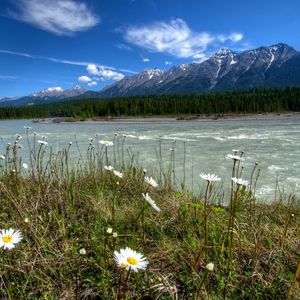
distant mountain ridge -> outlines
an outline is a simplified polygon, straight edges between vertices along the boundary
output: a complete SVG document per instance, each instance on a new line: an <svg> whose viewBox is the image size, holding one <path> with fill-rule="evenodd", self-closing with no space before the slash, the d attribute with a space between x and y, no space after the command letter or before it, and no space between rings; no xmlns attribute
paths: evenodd
<svg viewBox="0 0 300 300"><path fill-rule="evenodd" d="M64 89L60 87L50 87L42 90L38 92L35 92L28 96L20 97L7 98L0 99L0 106L12 106L31 105L38 104L55 102L61 100L78 96L86 92L86 90L82 87L77 85L70 89Z"/></svg>
<svg viewBox="0 0 300 300"><path fill-rule="evenodd" d="M256 88L281 88L289 86L300 86L300 53L288 45L280 43L271 46L258 48L237 53L227 49L222 49L203 62L178 65L166 70L162 70L157 68L145 70L132 76L128 76L104 88L100 92L92 91L86 91L81 86L76 86L72 89L64 90L60 87L52 87L33 94L29 96L12 99L13 98L6 98L0 99L0 106L13 106L47 103L67 99L77 99L98 98L143 95L180 94L188 93L213 92L232 90L238 90Z"/></svg>
<svg viewBox="0 0 300 300"><path fill-rule="evenodd" d="M269 47L263 47L238 53L223 48L208 59L200 63L185 64L173 67L168 70L152 69L147 69L142 72L130 77L126 77L118 82L111 85L100 91L99 96L104 97L141 95L154 94L189 93L258 88L269 88L291 86L300 86L300 53L288 45L280 43Z"/></svg>

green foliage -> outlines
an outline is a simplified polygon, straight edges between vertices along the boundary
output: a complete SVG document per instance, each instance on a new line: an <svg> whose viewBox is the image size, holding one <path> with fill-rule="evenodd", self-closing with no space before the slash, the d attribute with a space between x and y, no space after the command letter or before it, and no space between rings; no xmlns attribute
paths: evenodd
<svg viewBox="0 0 300 300"><path fill-rule="evenodd" d="M135 116L164 116L168 115L175 116L187 115L214 114L259 113L295 111L300 111L300 88L287 88L283 89L275 89L257 90L237 91L214 93L205 93L201 94L146 96L123 97L100 99L94 99L76 100L60 102L49 104L27 106L25 107L4 107L0 108L0 119L40 118L53 117L68 117L70 121L82 121L87 118L102 117Z"/></svg>
<svg viewBox="0 0 300 300"><path fill-rule="evenodd" d="M147 270L131 274L126 289L126 299L268 299L276 300L286 299L289 291L295 300L300 295L295 274L299 257L300 208L298 199L292 194L286 204L280 201L269 204L256 204L251 194L242 188L236 190L233 228L232 256L228 255L225 244L229 221L232 211L229 207L213 205L208 197L207 206L203 202L203 195L197 196L185 191L178 192L170 188L169 179L159 183L159 187L155 189L145 184L143 169L132 165L114 166L124 174L123 178L116 177L114 173L103 169L105 162L92 156L100 153L88 154L85 162L81 161L82 165L72 168L68 156L68 150L61 151L64 156L54 154L49 158L42 154L45 145L39 145L39 149L31 151L31 168L23 170L15 143L8 148L4 164L0 164L0 229L12 227L21 231L24 238L11 252L0 249L0 299L101 299L106 300L117 299L120 282L128 273L117 267L113 257L114 250L129 247L144 254L150 262ZM148 192L162 211L157 212L142 198L142 192ZM208 233L206 246L204 236L204 215L206 211ZM208 262L214 263L214 270L209 273L205 267ZM107 227L118 233L117 238L107 231ZM79 253L84 247L86 254ZM249 210L249 200L253 201Z"/></svg>

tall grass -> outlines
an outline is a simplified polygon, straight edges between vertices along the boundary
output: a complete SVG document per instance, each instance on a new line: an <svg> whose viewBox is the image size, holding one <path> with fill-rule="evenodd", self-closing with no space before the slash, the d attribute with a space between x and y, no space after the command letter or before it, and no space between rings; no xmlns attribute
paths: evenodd
<svg viewBox="0 0 300 300"><path fill-rule="evenodd" d="M174 190L175 174L175 142L171 148L169 161L162 160L161 147L157 151L159 166L157 173L150 174L142 168L138 159L126 151L124 145L126 137L116 135L113 139L114 146L101 145L92 138L85 154L80 152L76 165L70 158L70 149L78 147L70 142L65 149L55 152L46 143L46 139L39 140L27 130L27 145L29 153L29 164L28 169L19 155L20 136L11 144L5 146L5 152L0 161L0 229L16 228L22 232L23 240L10 251L1 250L0 299L181 299L299 299L300 247L300 217L299 198L291 193L285 202L278 195L272 204L264 204L255 201L255 187L259 170L255 165L248 186L236 184L230 177L241 177L242 161L233 160L233 170L224 181L231 182L231 195L226 206L221 205L223 195L219 190L217 182L207 184L206 193L202 195L193 194L183 183L180 190ZM118 268L113 258L114 251L127 246L144 254L149 262L147 270L134 273ZM150 195L161 211L155 211L143 197L142 193ZM145 176L151 175L158 181L159 187L155 188L145 183ZM104 169L110 165L123 175ZM205 187L205 182L196 176L193 181L197 181Z"/></svg>

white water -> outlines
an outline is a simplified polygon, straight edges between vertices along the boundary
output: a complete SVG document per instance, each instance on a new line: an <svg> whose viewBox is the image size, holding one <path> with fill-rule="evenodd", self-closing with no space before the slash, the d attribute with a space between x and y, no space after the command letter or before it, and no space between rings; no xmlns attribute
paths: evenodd
<svg viewBox="0 0 300 300"><path fill-rule="evenodd" d="M293 191L300 194L300 118L296 117L261 120L172 121L148 122L111 122L95 123L41 124L33 123L29 120L0 121L0 136L4 142L0 147L0 154L4 154L4 144L14 141L16 132L25 136L24 126L32 126L31 132L38 132L38 138L46 135L49 146L56 150L67 146L70 141L77 141L81 150L86 150L89 142L89 137L113 140L116 132L119 134L119 142L121 143L123 134L127 135L125 142L125 149L131 148L132 153L138 154L140 166L154 170L158 170L158 164L156 153L159 149L159 140L162 144L162 155L165 165L169 161L171 152L170 148L175 147L176 174L178 184L183 176L184 143L186 148L186 161L185 170L187 183L196 191L204 184L199 177L199 173L214 173L222 177L224 186L229 186L232 161L226 158L233 148L245 151L245 156L243 177L248 180L253 167L256 161L261 171L258 186L257 194L270 199L274 194L277 173L279 185L287 191ZM73 157L79 154L73 143L72 148ZM20 150L26 155L26 141L23 137L24 149ZM112 153L112 147L108 150Z"/></svg>

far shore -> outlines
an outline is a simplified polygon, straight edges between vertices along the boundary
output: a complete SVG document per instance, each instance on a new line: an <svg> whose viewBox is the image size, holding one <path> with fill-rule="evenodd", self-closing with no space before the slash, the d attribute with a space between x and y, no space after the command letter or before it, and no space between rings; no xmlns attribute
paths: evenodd
<svg viewBox="0 0 300 300"><path fill-rule="evenodd" d="M112 122L121 123L144 123L171 122L194 121L213 121L226 120L230 121L235 120L239 121L244 120L269 120L284 119L294 117L300 117L300 112L289 112L285 113L272 113L250 114L215 114L195 115L169 116L165 116L129 117L123 117L125 116L117 117L98 117L85 119L75 118L70 117L70 118L63 117L57 118L49 118L33 119L32 122L35 123L45 124L54 123L66 124L71 123L79 124L106 123Z"/></svg>

